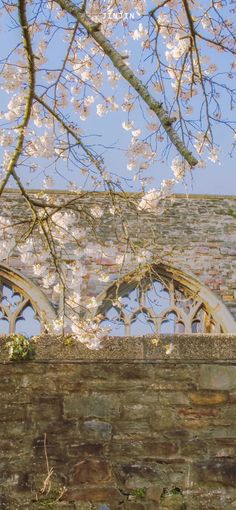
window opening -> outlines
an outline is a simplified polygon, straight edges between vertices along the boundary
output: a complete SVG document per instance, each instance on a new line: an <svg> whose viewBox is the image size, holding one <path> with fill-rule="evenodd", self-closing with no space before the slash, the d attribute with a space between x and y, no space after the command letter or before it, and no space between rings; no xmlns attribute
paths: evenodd
<svg viewBox="0 0 236 510"><path fill-rule="evenodd" d="M0 334L11 334L15 333L22 334L27 337L39 335L41 331L41 325L39 317L28 297L12 283L8 282L1 278L0 281Z"/></svg>
<svg viewBox="0 0 236 510"><path fill-rule="evenodd" d="M107 295L97 313L102 317L101 324L104 327L109 328L111 336L134 336L154 333L171 334L221 333L223 330L220 324L215 321L210 311L206 306L199 298L197 293L185 286L179 281L173 277L172 273L165 272L154 269L142 277L134 276L126 282L125 279L108 290Z"/></svg>

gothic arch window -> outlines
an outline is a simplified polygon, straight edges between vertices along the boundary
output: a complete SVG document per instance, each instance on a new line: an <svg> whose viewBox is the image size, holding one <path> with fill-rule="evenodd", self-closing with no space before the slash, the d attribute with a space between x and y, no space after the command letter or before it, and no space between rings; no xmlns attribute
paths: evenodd
<svg viewBox="0 0 236 510"><path fill-rule="evenodd" d="M119 336L135 336L154 333L161 334L227 333L232 333L236 331L236 324L228 310L210 290L200 284L195 278L187 276L180 271L166 266L163 264L159 264L128 275L109 288L105 295L103 295L97 313L101 318L101 324L110 329L110 335Z"/></svg>
<svg viewBox="0 0 236 510"><path fill-rule="evenodd" d="M38 335L47 329L47 325L56 318L55 313L47 299L38 287L27 279L23 278L21 274L1 264L0 269L0 334L8 334L19 333L29 337Z"/></svg>

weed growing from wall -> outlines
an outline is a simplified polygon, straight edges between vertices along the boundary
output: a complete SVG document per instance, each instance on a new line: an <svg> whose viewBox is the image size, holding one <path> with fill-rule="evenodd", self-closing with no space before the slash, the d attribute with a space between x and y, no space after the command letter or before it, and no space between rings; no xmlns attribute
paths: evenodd
<svg viewBox="0 0 236 510"><path fill-rule="evenodd" d="M35 356L35 350L34 346L31 341L29 341L25 336L18 334L14 334L16 335L12 335L10 339L7 343L7 347L9 350L9 359L12 361L25 361L33 359Z"/></svg>

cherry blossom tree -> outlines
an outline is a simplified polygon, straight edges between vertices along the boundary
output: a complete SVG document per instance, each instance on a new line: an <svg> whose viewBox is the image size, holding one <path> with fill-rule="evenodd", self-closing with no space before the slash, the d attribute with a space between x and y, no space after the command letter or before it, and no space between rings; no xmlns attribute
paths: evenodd
<svg viewBox="0 0 236 510"><path fill-rule="evenodd" d="M22 240L13 240L16 229L9 215L0 217L1 226L5 236L5 243L1 248L1 258L18 248L24 260L32 256L35 235L41 236L42 253L48 253L54 268L54 275L46 270L46 256L34 257L35 274L45 271L45 285L58 285L58 292L63 292L64 304L75 332L85 331L88 342L101 332L98 322L87 322L75 318L81 310L78 282L83 277L83 268L79 261L69 277L61 247L72 236L80 250L93 250L86 242L86 229L94 230L94 222L102 220L103 210L97 203L91 208L75 209L76 200L91 190L106 191L110 201L110 213L121 217L124 239L130 250L134 249L125 217L120 208L120 201L130 201L130 206L139 212L155 210L162 205L175 184L185 179L185 174L205 165L207 159L218 162L218 143L216 133L219 126L223 126L231 138L233 151L235 134L234 112L236 93L234 86L236 35L233 19L236 8L231 0L207 0L202 3L197 0L17 0L2 0L1 15L2 24L8 27L9 37L6 46L6 54L1 57L0 80L2 99L0 144L2 158L0 188L0 196L9 184L17 186L24 198L29 215ZM163 161L169 160L173 178L163 180L158 187L149 189L156 168ZM47 189L56 187L58 177L64 180L64 188L75 193L63 205L46 193ZM119 173L113 172L108 157L113 150L125 156L124 170ZM106 143L103 133L110 124L118 138L126 134L124 145ZM32 175L34 180L42 175L43 194L34 197L29 189ZM131 180L143 194L140 199L133 200L126 194ZM76 213L82 214L87 227L77 228ZM58 320L59 328L63 322L64 313ZM112 250L111 246L104 246L101 250ZM97 304L92 302L87 306L92 308Z"/></svg>

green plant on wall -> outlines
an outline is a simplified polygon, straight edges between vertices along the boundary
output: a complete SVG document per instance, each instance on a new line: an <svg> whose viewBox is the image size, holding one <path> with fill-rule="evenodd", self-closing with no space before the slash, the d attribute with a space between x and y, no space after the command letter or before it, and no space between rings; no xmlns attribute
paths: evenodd
<svg viewBox="0 0 236 510"><path fill-rule="evenodd" d="M142 487L144 488L138 488L133 491L133 496L137 499L141 499L145 497L146 493L146 488Z"/></svg>
<svg viewBox="0 0 236 510"><path fill-rule="evenodd" d="M43 483L43 486L40 490L36 497L36 499L32 504L32 509L39 510L43 510L46 508L56 510L58 510L60 503L59 503L66 491L66 488L64 487L57 486L57 483L52 478L53 473L53 469L51 468L48 473L48 474ZM91 505L91 509L93 508Z"/></svg>
<svg viewBox="0 0 236 510"><path fill-rule="evenodd" d="M28 340L25 336L18 334L13 334L7 344L6 344L9 351L9 359L13 361L24 361L33 359L35 356L35 350L34 346L31 341Z"/></svg>
<svg viewBox="0 0 236 510"><path fill-rule="evenodd" d="M236 218L236 211L232 210L234 209L229 208L228 211L228 215L234 218Z"/></svg>
<svg viewBox="0 0 236 510"><path fill-rule="evenodd" d="M51 498L47 498L45 499L36 503L37 505L38 510L44 510L46 508L55 508L55 506L57 503L57 501L55 499Z"/></svg>
<svg viewBox="0 0 236 510"><path fill-rule="evenodd" d="M166 497L174 496L178 495L182 495L182 492L180 488L176 487L173 487L169 488L164 488L162 493L161 498L162 499Z"/></svg>
<svg viewBox="0 0 236 510"><path fill-rule="evenodd" d="M160 498L161 502L161 508L167 508L170 510L187 510L187 506L185 500L184 502L184 498L182 490L178 487L172 487L168 488L164 488Z"/></svg>

